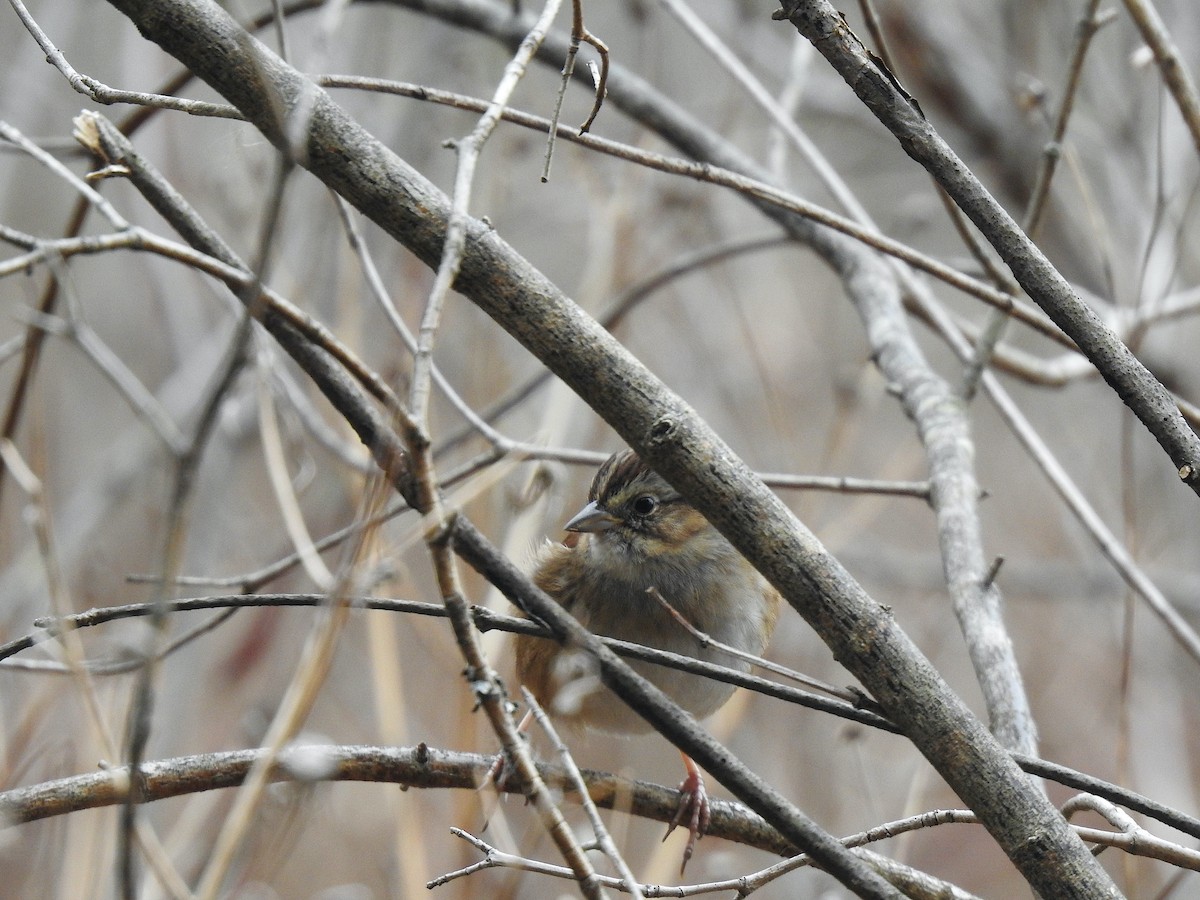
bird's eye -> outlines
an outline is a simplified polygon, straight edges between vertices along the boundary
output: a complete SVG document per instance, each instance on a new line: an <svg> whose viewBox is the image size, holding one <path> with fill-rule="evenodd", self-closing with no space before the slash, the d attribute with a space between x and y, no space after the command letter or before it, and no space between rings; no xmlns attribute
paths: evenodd
<svg viewBox="0 0 1200 900"><path fill-rule="evenodd" d="M635 499L632 504L632 509L634 513L640 516L647 516L653 513L656 509L658 505L656 498L650 495L644 495Z"/></svg>

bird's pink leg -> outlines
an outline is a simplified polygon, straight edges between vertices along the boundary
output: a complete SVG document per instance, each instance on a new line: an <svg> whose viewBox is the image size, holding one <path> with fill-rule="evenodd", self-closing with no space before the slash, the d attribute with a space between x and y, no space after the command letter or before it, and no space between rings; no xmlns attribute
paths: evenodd
<svg viewBox="0 0 1200 900"><path fill-rule="evenodd" d="M511 772L511 764L506 752L502 748L483 783L478 786L477 790L482 790L489 786L494 785L502 791ZM523 736L528 732L533 716L531 711L526 711L517 726L518 733Z"/></svg>
<svg viewBox="0 0 1200 900"><path fill-rule="evenodd" d="M692 856L697 842L706 832L710 821L709 803L701 771L695 762L686 754L680 752L687 771L686 777L679 786L680 797L678 808L668 828L664 841L680 824L686 824L689 831L689 838L683 854L680 871L682 877L688 862Z"/></svg>

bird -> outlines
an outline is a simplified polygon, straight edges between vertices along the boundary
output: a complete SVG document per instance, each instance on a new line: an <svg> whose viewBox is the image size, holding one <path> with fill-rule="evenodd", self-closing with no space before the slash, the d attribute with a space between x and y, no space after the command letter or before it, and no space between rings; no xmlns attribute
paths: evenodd
<svg viewBox="0 0 1200 900"><path fill-rule="evenodd" d="M568 536L561 542L547 541L534 560L533 581L591 632L747 671L750 663L702 640L672 616L659 597L700 633L751 655L762 655L775 628L781 596L712 524L631 449L612 454L595 473L585 505L563 526ZM600 682L596 661L584 651L531 635L518 635L515 648L517 678L555 720L604 732L627 735L650 732L651 726ZM725 704L734 690L733 685L669 668L632 660L630 665L698 719L706 718ZM681 876L709 822L709 802L698 764L681 751L687 774L679 786L680 804L666 834L685 823L690 831L680 870Z"/></svg>

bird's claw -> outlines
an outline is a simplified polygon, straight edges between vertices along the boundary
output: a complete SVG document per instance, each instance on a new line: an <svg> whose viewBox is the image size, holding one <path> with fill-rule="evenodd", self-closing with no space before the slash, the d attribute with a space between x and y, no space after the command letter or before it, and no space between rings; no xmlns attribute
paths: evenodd
<svg viewBox="0 0 1200 900"><path fill-rule="evenodd" d="M680 825L686 825L689 832L689 838L684 850L680 870L681 877L693 853L697 842L707 831L710 820L710 807L702 776L698 771L690 771L679 786L680 797L678 807L663 839L664 840Z"/></svg>
<svg viewBox="0 0 1200 900"><path fill-rule="evenodd" d="M507 753L501 751L490 767L484 781L480 787L484 788L490 785L494 785L502 792L513 769Z"/></svg>

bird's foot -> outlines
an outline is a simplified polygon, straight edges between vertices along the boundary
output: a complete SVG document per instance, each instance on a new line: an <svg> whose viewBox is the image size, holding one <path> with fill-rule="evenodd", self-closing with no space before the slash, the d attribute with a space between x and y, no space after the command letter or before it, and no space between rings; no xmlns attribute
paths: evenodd
<svg viewBox="0 0 1200 900"><path fill-rule="evenodd" d="M693 854L697 841L706 833L710 820L710 811L708 798L702 775L694 763L690 764L687 775L679 786L680 795L678 808L667 830L664 840L680 825L686 825L689 832L689 838L684 850L680 870L681 877Z"/></svg>
<svg viewBox="0 0 1200 900"><path fill-rule="evenodd" d="M481 790L494 785L496 789L503 793L506 784L513 771L513 766L508 754L502 750L497 755L480 787Z"/></svg>

